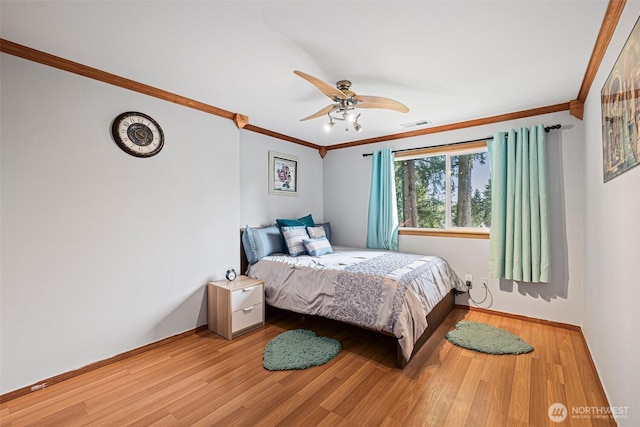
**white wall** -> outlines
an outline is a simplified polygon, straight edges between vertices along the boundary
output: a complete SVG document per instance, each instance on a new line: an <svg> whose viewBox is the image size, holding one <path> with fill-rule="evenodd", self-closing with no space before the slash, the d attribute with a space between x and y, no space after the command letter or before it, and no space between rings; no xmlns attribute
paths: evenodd
<svg viewBox="0 0 640 427"><path fill-rule="evenodd" d="M600 92L640 13L640 3L628 1L585 104L585 163L583 175L585 191L584 228L585 244L584 307L583 330L611 406L629 406L629 419L618 419L619 425L637 425L640 418L640 370L637 366L637 359L640 352L640 342L638 338L639 312L637 305L637 292L640 281L638 277L640 258L640 228L639 224L640 200L640 166L630 170L608 182L603 184L603 161Z"/></svg>
<svg viewBox="0 0 640 427"><path fill-rule="evenodd" d="M490 295L479 307L577 325L582 321L582 261L583 251L582 228L582 212L583 194L581 176L583 157L583 124L565 112L530 118L371 145L329 151L324 163L325 220L332 223L333 237L338 244L364 247L366 243L366 226L371 158L361 156L375 149L388 147L394 149L428 146L470 140L492 135L496 132L541 123L546 125L563 124L570 128L548 133L548 155L552 265L551 284L531 284L489 280ZM400 251L436 254L445 257L460 275L473 274L475 286L471 294L476 301L483 300L485 293L481 286L481 278L487 277L488 240L438 237L400 236ZM466 295L457 297L457 303L475 305Z"/></svg>
<svg viewBox="0 0 640 427"><path fill-rule="evenodd" d="M321 222L323 218L323 162L317 150L248 131L241 131L240 137L241 176L240 181L241 194L240 199L240 217L239 228L248 225L253 227L274 224L277 218L298 218L311 213L316 222ZM298 195L269 195L268 188L269 150L293 156L298 157Z"/></svg>
<svg viewBox="0 0 640 427"><path fill-rule="evenodd" d="M209 280L222 278L228 266L239 266L237 228L239 212L239 131L230 121L4 54L1 58L1 277L0 296L1 354L0 393L4 393L159 340L206 323L205 283ZM154 158L140 159L127 155L115 145L110 135L110 123L119 113L131 110L144 112L155 118L163 128L166 140L163 150Z"/></svg>

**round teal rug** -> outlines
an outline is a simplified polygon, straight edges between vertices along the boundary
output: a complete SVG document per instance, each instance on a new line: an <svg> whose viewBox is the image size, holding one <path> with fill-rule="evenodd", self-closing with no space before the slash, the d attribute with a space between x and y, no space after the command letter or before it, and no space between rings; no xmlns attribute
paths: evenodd
<svg viewBox="0 0 640 427"><path fill-rule="evenodd" d="M297 329L284 332L269 341L265 347L263 365L265 369L274 371L279 370L288 370L303 369L324 364L336 357L341 349L341 345L338 340L328 337L318 337L315 332L303 329Z"/></svg>
<svg viewBox="0 0 640 427"><path fill-rule="evenodd" d="M453 344L469 349L485 353L498 355L505 354L521 354L533 351L533 347L527 342L505 330L489 325L471 321L459 321L455 326L455 330L448 332L445 336L447 340Z"/></svg>

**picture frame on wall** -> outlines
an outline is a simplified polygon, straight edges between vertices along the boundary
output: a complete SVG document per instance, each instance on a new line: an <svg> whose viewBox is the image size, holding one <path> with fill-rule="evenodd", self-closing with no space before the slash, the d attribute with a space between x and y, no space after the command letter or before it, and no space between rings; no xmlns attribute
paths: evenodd
<svg viewBox="0 0 640 427"><path fill-rule="evenodd" d="M602 126L603 142L603 178L605 183L640 164L640 19L636 23L615 63L601 91Z"/></svg>
<svg viewBox="0 0 640 427"><path fill-rule="evenodd" d="M276 195L281 195L298 196L298 184L299 162L297 157L271 151L269 153L269 194Z"/></svg>

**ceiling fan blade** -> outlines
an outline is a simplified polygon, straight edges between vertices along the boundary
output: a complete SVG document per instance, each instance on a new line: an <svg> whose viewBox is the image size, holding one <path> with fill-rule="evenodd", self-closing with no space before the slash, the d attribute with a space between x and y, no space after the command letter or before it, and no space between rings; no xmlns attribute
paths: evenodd
<svg viewBox="0 0 640 427"><path fill-rule="evenodd" d="M310 75L300 71L295 70L294 73L299 76L308 81L318 88L321 92L327 96L332 100L335 101L335 98L344 99L348 99L348 96L338 89Z"/></svg>
<svg viewBox="0 0 640 427"><path fill-rule="evenodd" d="M364 108L385 109L392 110L404 113L408 112L409 108L403 104L393 99L375 96L358 95L354 97L359 102L356 106L356 108Z"/></svg>
<svg viewBox="0 0 640 427"><path fill-rule="evenodd" d="M312 119L323 116L329 113L335 106L334 104L330 104L319 111L307 117L300 119L300 121L304 121Z"/></svg>

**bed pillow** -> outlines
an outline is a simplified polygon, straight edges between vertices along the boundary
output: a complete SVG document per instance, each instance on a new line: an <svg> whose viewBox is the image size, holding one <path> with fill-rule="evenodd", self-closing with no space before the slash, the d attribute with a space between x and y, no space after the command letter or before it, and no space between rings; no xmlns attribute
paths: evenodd
<svg viewBox="0 0 640 427"><path fill-rule="evenodd" d="M307 252L312 256L317 256L334 253L330 243L325 236L320 238L310 239L304 239L303 244Z"/></svg>
<svg viewBox="0 0 640 427"><path fill-rule="evenodd" d="M286 226L281 228L282 236L284 237L285 245L287 249L290 256L297 256L305 254L306 250L303 244L303 240L309 239L305 226Z"/></svg>
<svg viewBox="0 0 640 427"><path fill-rule="evenodd" d="M281 227L304 226L314 226L315 224L311 214L307 215L307 216L296 219L276 219L277 224Z"/></svg>
<svg viewBox="0 0 640 427"><path fill-rule="evenodd" d="M313 227L306 227L307 231L308 234L311 239L316 239L324 237L326 238L325 228L321 225L317 225Z"/></svg>
<svg viewBox="0 0 640 427"><path fill-rule="evenodd" d="M314 227L323 227L324 231L324 238L325 236L330 243L332 241L331 230L330 221L325 223L319 224L315 224ZM314 238L314 236L311 236L311 233L310 235L311 238ZM319 236L317 237L321 237L323 236Z"/></svg>
<svg viewBox="0 0 640 427"><path fill-rule="evenodd" d="M254 264L264 257L276 253L286 253L280 230L277 226L273 225L262 228L252 228L247 226L242 236L242 242L249 264Z"/></svg>

